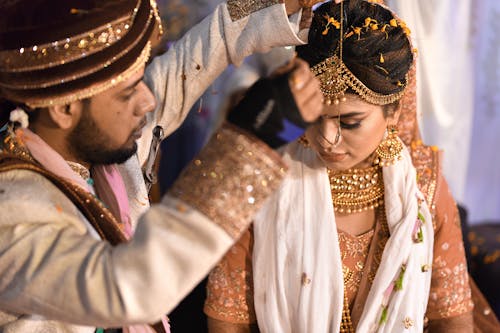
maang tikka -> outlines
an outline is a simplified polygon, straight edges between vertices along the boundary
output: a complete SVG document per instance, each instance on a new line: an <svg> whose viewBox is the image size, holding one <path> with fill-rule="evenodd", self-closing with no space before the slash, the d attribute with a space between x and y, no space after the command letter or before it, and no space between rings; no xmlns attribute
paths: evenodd
<svg viewBox="0 0 500 333"><path fill-rule="evenodd" d="M345 93L349 88L364 100L372 104L379 105L385 105L390 104L398 100L403 96L408 80L407 74L403 82L398 81L398 86L403 87L400 91L390 94L384 94L376 92L369 88L350 71L343 61L343 44L345 39L356 35L359 37L363 29L374 30L379 29L384 32L390 27L394 28L400 25L403 29L407 29L405 24L394 19L387 23L377 22L369 17L365 18L365 25L362 27L353 27L344 29L344 23L343 6L341 6L340 21L328 15L325 16L327 21L323 35L327 35L330 28L334 28L340 30L338 46L333 55L312 67L311 70L320 82L320 89L323 93L325 104L338 104L346 100ZM381 64L385 61L381 53L380 58ZM353 29L345 35L343 34L351 29ZM387 70L383 70L388 74Z"/></svg>

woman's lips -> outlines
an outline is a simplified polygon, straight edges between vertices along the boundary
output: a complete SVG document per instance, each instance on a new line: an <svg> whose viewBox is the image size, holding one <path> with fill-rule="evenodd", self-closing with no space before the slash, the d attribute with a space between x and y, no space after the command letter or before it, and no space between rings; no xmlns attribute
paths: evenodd
<svg viewBox="0 0 500 333"><path fill-rule="evenodd" d="M324 161L331 162L339 162L343 160L347 157L347 154L345 153L334 153L320 152L319 154Z"/></svg>

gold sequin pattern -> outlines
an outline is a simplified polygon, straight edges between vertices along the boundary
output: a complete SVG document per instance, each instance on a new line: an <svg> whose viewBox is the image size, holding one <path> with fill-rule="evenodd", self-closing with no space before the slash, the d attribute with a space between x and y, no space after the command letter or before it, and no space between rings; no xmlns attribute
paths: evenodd
<svg viewBox="0 0 500 333"><path fill-rule="evenodd" d="M283 2L279 0L248 0L250 1L242 0L227 0L227 8L232 21L236 21L248 16L252 13L271 6L278 4Z"/></svg>
<svg viewBox="0 0 500 333"><path fill-rule="evenodd" d="M68 104L75 101L84 99L93 96L111 88L128 79L144 67L150 56L151 50L151 42L148 42L145 47L132 66L117 76L109 80L91 86L85 89L79 90L78 92L48 99L34 100L25 101L27 105L33 108L46 107L54 105L61 105Z"/></svg>
<svg viewBox="0 0 500 333"><path fill-rule="evenodd" d="M29 71L48 68L76 60L98 52L112 45L121 39L129 30L133 24L142 0L139 0L136 6L130 14L126 16L81 34L63 39L44 44L23 47L17 50L8 50L0 52L0 70L6 72L18 72ZM154 11L154 6L151 13L152 16Z"/></svg>
<svg viewBox="0 0 500 333"><path fill-rule="evenodd" d="M100 51L110 46L123 37L130 27L130 21L123 19L117 22L111 23L105 26L82 35L37 46L25 47L19 49L0 52L0 70L7 72L21 72L48 68L64 64L82 58Z"/></svg>
<svg viewBox="0 0 500 333"><path fill-rule="evenodd" d="M229 269L226 261L222 261L213 269L209 276L208 280L207 297L205 304L205 311L216 314L219 319L224 319L233 322L249 323L256 321L253 303L252 274L244 269L239 267L233 269Z"/></svg>
<svg viewBox="0 0 500 333"><path fill-rule="evenodd" d="M232 237L236 239L248 225L256 212L266 198L278 187L285 175L285 165L275 152L258 140L243 133L235 127L226 123L213 137L197 158L188 166L170 191L171 195L180 199L196 208L210 218L221 227Z"/></svg>

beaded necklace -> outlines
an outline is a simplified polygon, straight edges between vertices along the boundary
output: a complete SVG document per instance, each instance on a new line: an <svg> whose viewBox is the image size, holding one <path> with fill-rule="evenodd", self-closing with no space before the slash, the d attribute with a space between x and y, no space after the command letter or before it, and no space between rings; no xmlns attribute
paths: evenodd
<svg viewBox="0 0 500 333"><path fill-rule="evenodd" d="M383 204L384 188L382 177L382 168L377 165L366 169L350 169L346 171L335 171L327 168L327 172L329 177L331 193L335 211L341 213L347 213L347 214L364 211L375 208Z"/></svg>

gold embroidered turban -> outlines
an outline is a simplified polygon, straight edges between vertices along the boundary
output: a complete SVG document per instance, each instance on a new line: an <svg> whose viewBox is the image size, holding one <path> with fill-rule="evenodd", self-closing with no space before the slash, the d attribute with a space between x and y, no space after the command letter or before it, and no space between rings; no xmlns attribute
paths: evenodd
<svg viewBox="0 0 500 333"><path fill-rule="evenodd" d="M105 90L128 78L143 66L150 56L151 43L158 41L161 27L155 1L151 0L8 0L0 2L0 90L0 98L25 104L32 107L42 107L59 104L65 104L92 96Z"/></svg>

